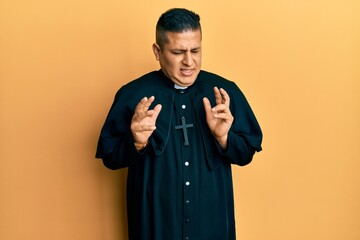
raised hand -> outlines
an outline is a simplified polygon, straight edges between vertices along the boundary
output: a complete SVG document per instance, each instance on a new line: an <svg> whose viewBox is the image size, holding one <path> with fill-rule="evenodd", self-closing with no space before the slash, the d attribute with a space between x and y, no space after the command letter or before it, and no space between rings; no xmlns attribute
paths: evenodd
<svg viewBox="0 0 360 240"><path fill-rule="evenodd" d="M135 147L139 150L146 146L148 140L151 135L156 128L156 120L161 110L162 106L161 104L157 104L153 109L149 109L150 105L152 104L156 97L152 96L150 98L144 97L138 104L135 109L134 115L133 115L130 128L134 139Z"/></svg>
<svg viewBox="0 0 360 240"><path fill-rule="evenodd" d="M208 98L204 97L203 101L206 114L206 120L210 130L215 138L223 149L227 149L227 143L228 133L230 129L234 119L229 108L230 104L230 98L226 91L222 88L218 89L217 87L214 87L214 91L216 103L216 106L212 107Z"/></svg>

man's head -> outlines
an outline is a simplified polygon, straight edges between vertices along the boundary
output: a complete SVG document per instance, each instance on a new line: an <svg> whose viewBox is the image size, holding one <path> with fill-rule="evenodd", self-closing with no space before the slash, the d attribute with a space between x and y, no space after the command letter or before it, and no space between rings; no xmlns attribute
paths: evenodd
<svg viewBox="0 0 360 240"><path fill-rule="evenodd" d="M170 32L179 33L187 31L191 31L200 30L201 33L200 17L199 15L189 10L180 8L175 8L167 11L161 15L157 23L156 28L156 43L162 48L164 44L168 43L167 33Z"/></svg>
<svg viewBox="0 0 360 240"><path fill-rule="evenodd" d="M156 26L156 43L153 44L153 50L156 58L160 63L161 68L165 75L171 79L175 83L182 86L189 86L193 84L200 71L201 65L201 42L202 36L201 32L200 17L194 12L184 9L175 8L167 11L161 15Z"/></svg>

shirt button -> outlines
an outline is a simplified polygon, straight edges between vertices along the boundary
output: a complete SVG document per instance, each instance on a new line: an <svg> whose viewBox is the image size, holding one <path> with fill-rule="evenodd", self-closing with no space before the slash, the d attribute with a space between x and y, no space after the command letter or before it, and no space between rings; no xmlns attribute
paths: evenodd
<svg viewBox="0 0 360 240"><path fill-rule="evenodd" d="M190 201L188 200L185 201L186 204L190 204Z"/></svg>
<svg viewBox="0 0 360 240"><path fill-rule="evenodd" d="M190 219L186 219L185 222L188 223L190 222Z"/></svg>
<svg viewBox="0 0 360 240"><path fill-rule="evenodd" d="M186 108L186 105L183 105L181 106L183 110L184 109Z"/></svg>
<svg viewBox="0 0 360 240"><path fill-rule="evenodd" d="M186 161L184 164L186 165L184 166L189 166L189 162Z"/></svg>
<svg viewBox="0 0 360 240"><path fill-rule="evenodd" d="M189 237L185 237L186 240L187 240L191 239Z"/></svg>
<svg viewBox="0 0 360 240"><path fill-rule="evenodd" d="M188 181L184 184L187 186L191 185L190 184L190 182Z"/></svg>

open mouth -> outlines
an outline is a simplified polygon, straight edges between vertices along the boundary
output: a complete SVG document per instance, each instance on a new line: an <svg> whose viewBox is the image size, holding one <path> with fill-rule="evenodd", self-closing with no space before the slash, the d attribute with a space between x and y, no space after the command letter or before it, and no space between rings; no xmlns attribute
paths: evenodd
<svg viewBox="0 0 360 240"><path fill-rule="evenodd" d="M181 69L181 73L185 76L191 76L192 75L194 70L192 69Z"/></svg>

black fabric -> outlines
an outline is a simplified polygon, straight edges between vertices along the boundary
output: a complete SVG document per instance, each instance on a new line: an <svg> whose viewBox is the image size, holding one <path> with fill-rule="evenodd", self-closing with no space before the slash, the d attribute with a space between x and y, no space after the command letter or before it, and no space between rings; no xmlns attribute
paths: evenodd
<svg viewBox="0 0 360 240"><path fill-rule="evenodd" d="M121 88L117 93L100 135L96 156L103 159L104 165L111 169L116 169L128 167L127 198L129 235L129 240L176 240L185 239L208 240L230 240L235 239L235 226L233 192L231 169L231 164L244 165L250 163L255 152L261 150L262 133L257 121L246 99L236 84L212 73L201 71L195 83L186 90L176 90L173 83L160 70L149 73L136 80L129 83ZM229 133L228 142L228 148L224 151L217 143L207 126L202 98L208 97L211 103L215 107L214 86L225 88L231 98L230 109L234 117L234 121ZM155 96L155 101L151 107L159 103L163 106L156 123L157 128L150 138L150 142L145 150L140 153L136 151L130 129L130 125L135 107L144 96ZM185 116L187 124L193 124L193 127L187 129L189 145L185 147L183 131L174 128L182 123L180 118Z"/></svg>

